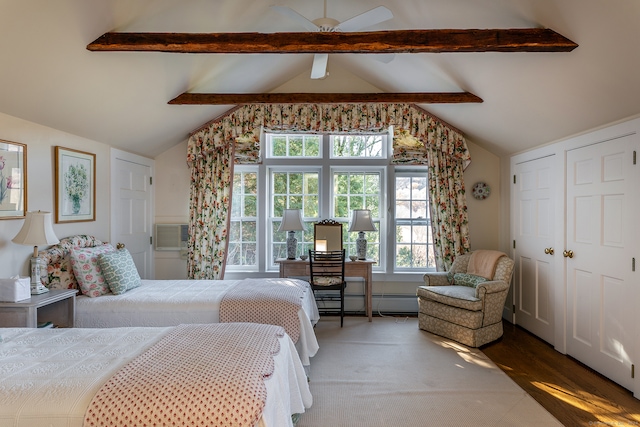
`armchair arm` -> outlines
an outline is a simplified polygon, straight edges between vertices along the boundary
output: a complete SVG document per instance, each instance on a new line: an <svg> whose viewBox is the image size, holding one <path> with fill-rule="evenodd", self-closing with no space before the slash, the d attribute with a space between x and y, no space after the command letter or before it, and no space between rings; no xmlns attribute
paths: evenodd
<svg viewBox="0 0 640 427"><path fill-rule="evenodd" d="M425 273L423 277L426 286L446 286L450 285L446 272L434 272L430 273Z"/></svg>
<svg viewBox="0 0 640 427"><path fill-rule="evenodd" d="M500 280L496 281L488 281L480 283L476 288L476 297L481 298L483 294L490 294L497 293L509 290L510 284Z"/></svg>
<svg viewBox="0 0 640 427"><path fill-rule="evenodd" d="M484 310L483 325L485 326L494 324L501 321L504 308L510 285L509 283L501 280L489 281L479 284L476 288L476 297L482 300L484 305L483 312Z"/></svg>

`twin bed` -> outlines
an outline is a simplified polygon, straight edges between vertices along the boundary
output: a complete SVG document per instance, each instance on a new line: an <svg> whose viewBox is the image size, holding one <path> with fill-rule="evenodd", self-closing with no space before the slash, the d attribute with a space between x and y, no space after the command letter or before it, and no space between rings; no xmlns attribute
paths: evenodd
<svg viewBox="0 0 640 427"><path fill-rule="evenodd" d="M302 413L313 404L305 372L291 340L281 327L246 323L95 329L76 328L58 329L0 329L0 425L20 427L68 427L108 425L134 426L151 425L170 425L268 427L293 426L292 415Z"/></svg>
<svg viewBox="0 0 640 427"><path fill-rule="evenodd" d="M318 319L317 305L307 282L291 279L230 280L138 280L135 286L116 293L91 291L91 296L77 296L75 329L2 329L0 347L0 425L10 422L14 426L45 426L154 425L171 425L189 420L189 425L293 426L292 415L304 412L312 403L305 370L318 348L313 326ZM42 282L51 289L77 287L69 256L79 248L105 247L92 236L72 236L38 255L48 266L48 276Z"/></svg>
<svg viewBox="0 0 640 427"><path fill-rule="evenodd" d="M313 328L319 319L318 307L308 282L294 279L275 279L218 280L141 280L139 286L117 295L109 292L93 297L80 294L76 299L75 327L98 328L152 326L174 326L185 323L215 323L227 321L265 323L283 326L294 342L304 366L308 365L319 348ZM77 248L98 248L105 245L93 236L78 235L62 239L59 244L39 253L40 261L47 266L47 276L43 278L44 285L50 289L80 288L73 272L71 254ZM286 310L293 297L298 310Z"/></svg>

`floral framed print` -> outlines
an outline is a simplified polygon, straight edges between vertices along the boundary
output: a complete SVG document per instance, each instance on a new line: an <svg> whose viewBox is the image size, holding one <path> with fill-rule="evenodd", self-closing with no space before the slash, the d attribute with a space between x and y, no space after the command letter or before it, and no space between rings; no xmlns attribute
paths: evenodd
<svg viewBox="0 0 640 427"><path fill-rule="evenodd" d="M0 140L0 219L7 219L24 218L26 214L27 204L27 153L26 145L8 141Z"/></svg>
<svg viewBox="0 0 640 427"><path fill-rule="evenodd" d="M55 187L56 223L95 221L95 175L95 154L80 151L56 146L55 151Z"/></svg>

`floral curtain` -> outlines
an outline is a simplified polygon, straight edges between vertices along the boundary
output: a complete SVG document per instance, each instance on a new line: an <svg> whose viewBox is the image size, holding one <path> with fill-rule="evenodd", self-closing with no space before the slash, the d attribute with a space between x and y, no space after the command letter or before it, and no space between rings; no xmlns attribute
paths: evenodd
<svg viewBox="0 0 640 427"><path fill-rule="evenodd" d="M430 180L434 183L430 189L432 205L432 220L436 250L436 260L439 270L448 268L456 254L468 251L467 213L462 172L471 160L464 136L425 111L410 104L252 104L239 107L194 133L189 139L187 159L192 168L192 189L191 212L199 218L192 218L193 232L197 225L206 228L225 226L222 231L214 233L201 231L191 237L191 243L194 247L193 257L199 256L198 263L207 262L223 271L226 257L226 239L229 205L223 210L213 212L214 207L200 203L208 193L220 193L227 197L226 203L230 203L230 181L233 173L220 174L219 170L208 173L200 172L196 175L193 171L209 164L203 159L222 156L221 147L236 147L236 163L259 163L260 133L263 129L284 132L353 133L365 131L384 131L393 125L397 132L394 141L394 154L392 162L398 164L425 164L429 166ZM203 221L209 217L218 217L225 214L217 224ZM218 242L209 240L211 234L225 242ZM198 182L201 177L209 178L209 182ZM220 175L216 182L211 178ZM227 157L230 166L232 157ZM195 258L189 264L196 264Z"/></svg>
<svg viewBox="0 0 640 427"><path fill-rule="evenodd" d="M189 236L188 279L220 279L224 277L228 244L228 234L230 219L231 197L233 170L234 144L222 140L212 141L210 132L204 131L191 138L202 139L201 144L207 144L209 149L190 163L191 169Z"/></svg>

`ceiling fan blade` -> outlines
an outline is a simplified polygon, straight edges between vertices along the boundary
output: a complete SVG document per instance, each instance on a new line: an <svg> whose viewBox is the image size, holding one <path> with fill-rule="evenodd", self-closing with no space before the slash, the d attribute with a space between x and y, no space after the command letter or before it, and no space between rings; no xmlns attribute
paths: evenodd
<svg viewBox="0 0 640 427"><path fill-rule="evenodd" d="M383 6L379 6L349 19L339 24L338 28L343 31L356 31L388 20L393 18L392 12L387 8Z"/></svg>
<svg viewBox="0 0 640 427"><path fill-rule="evenodd" d="M328 60L328 54L315 54L311 73L311 79L321 79L326 77L326 73Z"/></svg>
<svg viewBox="0 0 640 427"><path fill-rule="evenodd" d="M311 21L306 18L297 12L290 8L285 6L279 6L275 5L270 7L282 15L287 17L296 22L305 28L310 31L319 31L319 27Z"/></svg>

